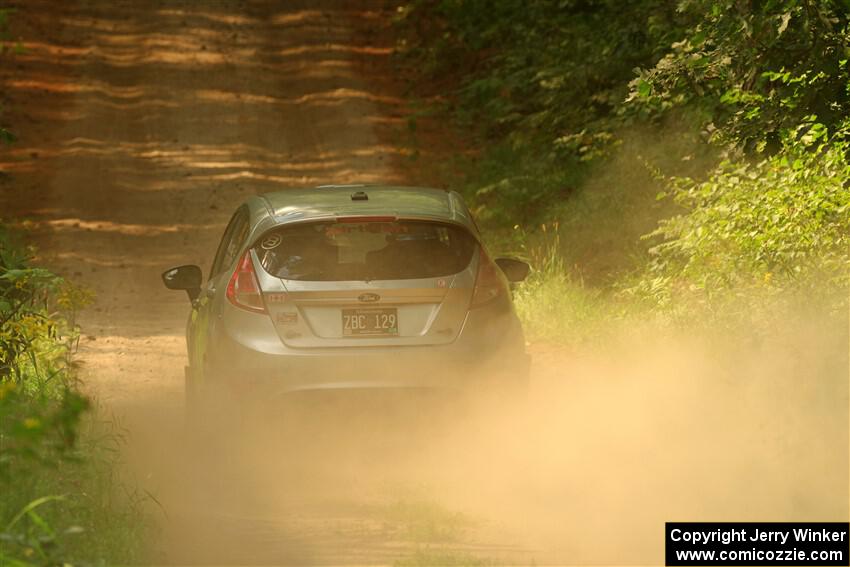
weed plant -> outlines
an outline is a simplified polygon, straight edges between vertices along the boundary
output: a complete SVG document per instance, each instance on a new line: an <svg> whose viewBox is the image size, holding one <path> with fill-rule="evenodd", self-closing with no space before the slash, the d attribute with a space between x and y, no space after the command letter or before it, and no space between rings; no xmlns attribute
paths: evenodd
<svg viewBox="0 0 850 567"><path fill-rule="evenodd" d="M79 335L74 314L91 300L90 293L45 269L31 266L33 252L0 223L0 564L14 566L41 565L91 565L125 563L140 559L147 526L143 511L144 497L128 487L117 475L123 433L112 420L103 419L89 398L80 391L72 361Z"/></svg>

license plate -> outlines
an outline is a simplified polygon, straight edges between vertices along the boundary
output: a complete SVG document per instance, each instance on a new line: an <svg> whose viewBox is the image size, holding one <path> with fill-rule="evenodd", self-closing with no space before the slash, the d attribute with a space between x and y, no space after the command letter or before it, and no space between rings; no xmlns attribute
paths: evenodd
<svg viewBox="0 0 850 567"><path fill-rule="evenodd" d="M342 327L344 336L393 336L398 335L398 317L396 308L367 308L363 309L342 309Z"/></svg>

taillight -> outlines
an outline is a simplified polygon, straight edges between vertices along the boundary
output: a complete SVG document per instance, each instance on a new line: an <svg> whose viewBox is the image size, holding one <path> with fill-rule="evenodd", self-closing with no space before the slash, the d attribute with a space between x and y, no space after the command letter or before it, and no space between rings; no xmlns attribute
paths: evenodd
<svg viewBox="0 0 850 567"><path fill-rule="evenodd" d="M483 247L480 247L478 271L471 304L472 308L478 307L487 304L507 292L505 281L497 265L490 260Z"/></svg>
<svg viewBox="0 0 850 567"><path fill-rule="evenodd" d="M260 313L266 312L265 306L254 269L250 251L248 249L239 261L235 270L227 286L226 293L227 299L235 306L250 311Z"/></svg>

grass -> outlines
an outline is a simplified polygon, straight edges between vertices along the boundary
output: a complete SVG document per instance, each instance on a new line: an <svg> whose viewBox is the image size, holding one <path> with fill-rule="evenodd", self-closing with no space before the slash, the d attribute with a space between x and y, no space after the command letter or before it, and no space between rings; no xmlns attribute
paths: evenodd
<svg viewBox="0 0 850 567"><path fill-rule="evenodd" d="M534 269L528 280L515 289L516 305L529 339L572 344L604 338L613 328L637 321L667 328L749 328L767 331L774 323L773 313L788 311L784 305L800 294L833 302L839 311L846 308L847 273L847 208L845 143L840 140L815 152L792 144L777 155L756 163L736 162L715 166L716 154L689 131L688 120L659 125L656 131L645 132L635 127L618 135L622 143L607 156L588 164L560 163L527 149L498 145L487 149L458 183L474 209L493 254L519 256L529 260ZM530 195L546 197L541 204Z"/></svg>
<svg viewBox="0 0 850 567"><path fill-rule="evenodd" d="M420 549L409 556L394 562L394 567L488 567L498 565L491 559L478 557L468 553L442 549Z"/></svg>
<svg viewBox="0 0 850 567"><path fill-rule="evenodd" d="M87 302L89 294L45 269L29 265L34 251L26 247L0 223L0 564L13 566L78 564L99 565L140 561L149 527L143 508L147 499L122 480L117 473L124 431L112 420L104 418L89 398L78 391L72 359L79 331L73 323L75 311Z"/></svg>
<svg viewBox="0 0 850 567"><path fill-rule="evenodd" d="M515 289L514 298L517 312L523 322L527 338L532 341L560 342L570 344L580 343L604 333L605 322L614 316L608 296L604 291L588 286L568 269L560 252L560 240L557 224L549 230L551 236L528 253L530 262L535 268L527 280Z"/></svg>
<svg viewBox="0 0 850 567"><path fill-rule="evenodd" d="M388 508L386 512L386 517L388 521L402 528L409 539L418 543L439 543L456 542L460 540L464 532L471 524L471 519L462 513L448 510L436 502L420 498L408 498L399 500Z"/></svg>
<svg viewBox="0 0 850 567"><path fill-rule="evenodd" d="M497 565L493 560L475 555L465 551L451 548L463 540L464 535L473 524L473 520L465 514L450 510L432 500L418 496L407 496L400 499L386 509L386 520L401 529L405 535L415 546L413 553L400 558L393 563L397 567L479 567Z"/></svg>
<svg viewBox="0 0 850 567"><path fill-rule="evenodd" d="M0 564L18 565L77 564L107 565L139 562L144 556L145 546L151 527L144 510L149 497L134 490L117 475L121 437L113 422L89 416L81 423L80 439L74 451L57 461L28 466L16 471L13 490L5 489L0 497L0 560Z"/></svg>

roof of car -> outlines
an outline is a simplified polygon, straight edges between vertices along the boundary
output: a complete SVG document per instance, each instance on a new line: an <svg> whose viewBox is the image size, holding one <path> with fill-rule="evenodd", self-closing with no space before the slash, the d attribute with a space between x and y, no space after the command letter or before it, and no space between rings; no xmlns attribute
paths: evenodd
<svg viewBox="0 0 850 567"><path fill-rule="evenodd" d="M454 222L474 227L467 209L458 193L439 189L416 187L365 185L328 185L302 189L293 189L269 193L261 195L270 214L275 219L275 224L328 217L371 215L391 215L403 218L424 218Z"/></svg>

